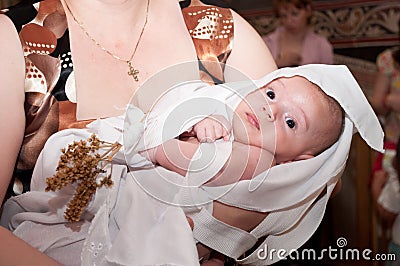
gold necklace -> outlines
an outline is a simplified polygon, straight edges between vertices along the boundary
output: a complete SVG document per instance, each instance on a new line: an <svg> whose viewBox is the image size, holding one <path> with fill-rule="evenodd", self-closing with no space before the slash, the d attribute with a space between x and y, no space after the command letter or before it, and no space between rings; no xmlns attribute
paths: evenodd
<svg viewBox="0 0 400 266"><path fill-rule="evenodd" d="M129 59L127 60L120 57L114 54L108 50L95 39L90 34L83 25L83 23L79 22L72 12L66 0L64 0L65 5L73 19L85 34L91 41L95 43L95 45L108 54L114 58L120 61L124 62L128 64L129 71L126 73L130 76L137 82L139 81L139 76L138 78L139 70L134 68L132 62L133 58L135 54L141 39L147 24L148 20L148 16L149 6L150 0L147 1L146 14L145 21L144 23L137 42L131 55Z"/></svg>

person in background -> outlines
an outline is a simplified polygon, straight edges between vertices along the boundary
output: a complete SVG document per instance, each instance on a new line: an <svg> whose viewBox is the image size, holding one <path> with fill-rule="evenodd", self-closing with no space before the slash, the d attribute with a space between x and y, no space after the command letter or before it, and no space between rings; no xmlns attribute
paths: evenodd
<svg viewBox="0 0 400 266"><path fill-rule="evenodd" d="M399 266L400 264L400 241L400 187L399 183L400 179L399 177L400 163L400 144L398 141L397 144L395 154L390 161L382 163L387 164L384 168L375 171L373 177L371 187L372 194L376 209L383 222L390 228L391 236L387 252L396 255L397 260L393 261L386 261L386 266Z"/></svg>
<svg viewBox="0 0 400 266"><path fill-rule="evenodd" d="M376 62L378 70L372 95L370 101L376 113L380 115L385 133L385 153L378 155L374 163L371 189L374 201L378 212L384 221L391 225L392 231L392 239L389 245L390 252L397 254L397 258L400 257L400 220L399 216L400 208L400 196L398 175L400 167L399 157L400 117L400 45L385 50L377 56ZM387 265L400 265L398 264L390 264L389 261ZM400 28L400 20L398 20L398 25Z"/></svg>
<svg viewBox="0 0 400 266"><path fill-rule="evenodd" d="M0 66L8 71L0 72L0 121L1 129L0 174L0 201L5 198L7 188L10 183L15 184L10 192L19 193L29 190L30 175L38 155L47 139L54 133L66 128L83 127L93 120L122 114L131 97L146 80L163 70L185 63L184 71L175 72L176 79L172 82L202 78L208 81L220 82L231 81L237 77L237 71L252 79L257 79L277 68L268 49L258 34L245 20L232 10L207 6L198 1L193 1L192 5L182 11L177 0L152 1L124 0L103 1L99 0L45 0L31 9L32 13L26 15L28 19L16 19L9 14L22 14L15 9L10 8L10 12L0 16ZM52 265L56 263L14 236L4 228L0 228L0 263L6 265ZM219 204L215 208L217 217L219 211L233 212L225 222L240 227L244 220L252 221L241 226L248 231L263 219L264 215ZM229 33L220 35L223 26L230 27ZM207 31L200 30L206 24ZM189 68L187 62L194 62ZM12 179L21 181L13 183Z"/></svg>
<svg viewBox="0 0 400 266"><path fill-rule="evenodd" d="M386 146L390 146L392 150L394 150L400 134L400 46L396 46L385 50L377 56L376 62L378 70L372 94L370 98L370 101L375 111L381 118L384 127ZM400 27L400 19L398 23Z"/></svg>
<svg viewBox="0 0 400 266"><path fill-rule="evenodd" d="M281 25L270 33L262 37L270 50L278 66L278 67L295 66L313 63L333 64L333 47L325 37L314 32L311 24L313 12L311 0L274 0L274 8Z"/></svg>

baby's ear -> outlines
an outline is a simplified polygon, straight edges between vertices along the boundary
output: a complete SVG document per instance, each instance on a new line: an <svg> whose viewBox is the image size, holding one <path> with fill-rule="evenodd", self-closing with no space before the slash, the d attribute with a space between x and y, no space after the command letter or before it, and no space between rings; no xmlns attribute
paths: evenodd
<svg viewBox="0 0 400 266"><path fill-rule="evenodd" d="M313 155L309 154L303 154L298 156L293 160L296 161L310 159L314 157Z"/></svg>

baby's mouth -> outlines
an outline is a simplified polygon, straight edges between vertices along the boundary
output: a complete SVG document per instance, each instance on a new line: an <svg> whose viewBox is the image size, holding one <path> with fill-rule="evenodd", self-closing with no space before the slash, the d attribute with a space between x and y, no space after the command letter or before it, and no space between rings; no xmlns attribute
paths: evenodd
<svg viewBox="0 0 400 266"><path fill-rule="evenodd" d="M247 119L249 122L251 124L259 130L260 130L259 122L258 121L255 115L250 113L246 113Z"/></svg>

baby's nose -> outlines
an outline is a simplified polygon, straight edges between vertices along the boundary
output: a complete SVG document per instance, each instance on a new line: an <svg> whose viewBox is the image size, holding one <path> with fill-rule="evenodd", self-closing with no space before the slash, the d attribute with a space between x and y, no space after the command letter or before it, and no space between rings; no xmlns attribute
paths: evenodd
<svg viewBox="0 0 400 266"><path fill-rule="evenodd" d="M273 111L271 107L272 106L267 105L266 106L262 106L261 108L264 113L266 113L267 122L268 121L273 121L275 120L275 116Z"/></svg>

